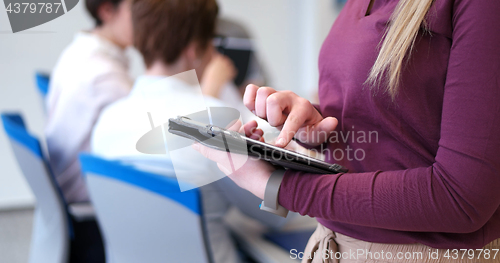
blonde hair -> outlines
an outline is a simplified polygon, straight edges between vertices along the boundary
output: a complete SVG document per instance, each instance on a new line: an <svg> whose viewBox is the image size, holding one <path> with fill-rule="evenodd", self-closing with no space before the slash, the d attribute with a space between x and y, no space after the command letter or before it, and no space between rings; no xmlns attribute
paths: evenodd
<svg viewBox="0 0 500 263"><path fill-rule="evenodd" d="M370 72L366 83L369 83L373 88L381 84L386 85L386 90L394 101L399 89L401 74L405 57L410 57L417 36L421 26L427 27L425 18L434 0L400 0L395 10L390 19L391 23L385 34L385 38L383 42L379 53L377 59Z"/></svg>

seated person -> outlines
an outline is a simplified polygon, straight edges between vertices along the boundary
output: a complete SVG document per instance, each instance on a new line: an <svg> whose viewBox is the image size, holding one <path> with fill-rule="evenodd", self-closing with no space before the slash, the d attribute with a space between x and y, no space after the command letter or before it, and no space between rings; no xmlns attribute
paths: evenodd
<svg viewBox="0 0 500 263"><path fill-rule="evenodd" d="M195 102L201 97L208 106L223 106L222 102L203 94L179 76L185 75L186 71L194 69L198 76L202 76L215 51L212 42L218 9L215 0L135 0L132 5L132 18L134 26L134 45L142 55L146 66L146 73L142 76L138 77L130 94L109 106L104 110L95 127L92 137L92 152L105 158L118 160L133 165L137 168L170 176L176 175L165 167L170 167L172 153L165 155L151 155L143 154L136 150L136 142L154 126L161 125L169 117L175 117L180 108L194 112L199 111L201 105ZM210 253L215 262L240 262L229 232L222 219L230 204L228 200L235 201L239 204L242 211L248 214L255 213L255 217L268 225L278 226L286 220L261 211L258 206L261 200L235 185L231 180L225 178L200 188ZM202 156L182 156L185 162L176 168L204 174L220 172L215 164ZM152 114L153 124L148 117L148 109L157 109ZM227 74L222 83L228 82L235 74ZM166 116L158 117L158 113ZM164 118L161 123L158 118Z"/></svg>
<svg viewBox="0 0 500 263"><path fill-rule="evenodd" d="M132 44L132 27L130 15L130 0L86 0L85 4L95 23L95 28L88 32L84 31L77 33L72 42L63 52L52 74L46 103L48 118L45 129L48 150L50 158L50 164L65 198L68 203L89 201L88 195L85 184L80 173L78 158L79 151L90 151L90 136L94 125L101 111L105 106L118 99L127 95L133 83L128 72L128 61L125 55L125 48Z"/></svg>
<svg viewBox="0 0 500 263"><path fill-rule="evenodd" d="M250 36L245 28L236 22L226 19L219 18L217 21L216 34L218 36L214 41L216 47L221 49L223 53L228 49L233 51L232 56L234 57L230 58L217 52L213 56L202 77L201 84L204 94L215 97L222 101L226 106L234 108L240 112L243 122L246 123L252 120L257 121L259 128L264 131L264 136L266 141L271 141L279 134L279 130L269 125L266 121L255 116L243 103L243 96L245 88L250 83L261 86L265 85L265 76L262 68L255 55L255 51L252 46L252 41ZM236 64L240 65L239 69L234 68L233 59ZM246 61L245 52L249 53L248 61ZM234 50L238 50L240 53L235 55ZM240 70L246 70L243 74Z"/></svg>
<svg viewBox="0 0 500 263"><path fill-rule="evenodd" d="M277 128L273 127L266 121L258 117L253 113L244 105L242 100L245 89L248 84L253 84L258 86L262 86L266 85L266 74L263 67L257 58L257 53L251 36L246 28L237 22L226 18L219 18L217 22L216 34L220 38L215 41L216 48L221 48L223 53L227 52L227 49L232 50L232 59L217 53L212 59L204 73L201 84L204 93L219 99L227 106L237 109L240 113L244 124L254 119L258 123L258 127L264 131L263 137L267 143L273 144L280 132ZM316 151L311 151L292 141L287 145L287 149L320 159L324 159L324 155ZM233 58L236 64L240 65L240 70L245 70L243 77L239 76L241 72L238 72L239 79L227 81L229 76L233 76L234 73ZM245 52L249 52L249 57L245 58ZM237 50L238 54L233 52Z"/></svg>
<svg viewBox="0 0 500 263"><path fill-rule="evenodd" d="M237 79L233 82L236 86L236 88L242 98L247 84L253 84L259 86L263 86L267 85L267 75L263 66L258 59L258 51L253 38L245 26L237 21L227 18L219 18L217 22L216 32L217 36L226 39L223 41L216 41L216 47L222 49L225 54L226 49L239 50L239 54L232 53L235 60L240 60L239 63L242 69L245 67L242 63L244 61L246 65L246 72L238 72L241 79ZM245 57L244 52L249 52L248 62Z"/></svg>

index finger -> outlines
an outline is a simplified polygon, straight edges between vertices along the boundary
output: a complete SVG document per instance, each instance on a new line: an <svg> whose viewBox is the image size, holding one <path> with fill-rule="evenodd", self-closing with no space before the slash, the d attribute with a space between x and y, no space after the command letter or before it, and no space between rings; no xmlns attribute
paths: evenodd
<svg viewBox="0 0 500 263"><path fill-rule="evenodd" d="M295 110L297 111L292 111L288 116L278 137L275 145L279 147L283 147L287 146L294 137L297 132L302 125L303 125L305 121L305 117L300 113L299 114L300 110L299 111Z"/></svg>
<svg viewBox="0 0 500 263"><path fill-rule="evenodd" d="M246 87L244 95L243 100L244 105L252 112L255 113L255 101L257 93L257 91L259 88L259 87L253 84L250 84Z"/></svg>

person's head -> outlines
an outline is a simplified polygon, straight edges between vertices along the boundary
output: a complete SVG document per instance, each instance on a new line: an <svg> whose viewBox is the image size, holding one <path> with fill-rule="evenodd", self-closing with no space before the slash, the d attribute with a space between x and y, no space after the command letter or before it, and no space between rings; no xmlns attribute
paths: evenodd
<svg viewBox="0 0 500 263"><path fill-rule="evenodd" d="M425 18L434 0L400 0L391 18L390 26L387 29L385 37L376 61L370 72L367 82L374 87L382 85L394 100L400 88L400 83L401 73L403 69L404 61L410 57L416 37L422 26L426 26Z"/></svg>
<svg viewBox="0 0 500 263"><path fill-rule="evenodd" d="M87 10L93 18L96 28L105 34L105 37L121 47L124 48L133 44L132 20L131 17L131 0L86 0L85 3Z"/></svg>
<svg viewBox="0 0 500 263"><path fill-rule="evenodd" d="M214 50L212 42L215 32L215 28L218 11L218 7L215 0L133 0L132 9L132 15L134 38L134 45L142 55L147 68L149 68L155 63L162 63L167 66L176 66L181 70L196 69L198 76L202 76L203 72L211 57Z"/></svg>

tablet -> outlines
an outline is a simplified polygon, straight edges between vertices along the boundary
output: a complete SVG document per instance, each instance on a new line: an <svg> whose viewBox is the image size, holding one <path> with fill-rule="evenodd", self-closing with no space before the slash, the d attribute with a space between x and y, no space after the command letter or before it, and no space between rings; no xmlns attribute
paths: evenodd
<svg viewBox="0 0 500 263"><path fill-rule="evenodd" d="M326 174L346 173L349 170L338 164L331 164L312 157L285 149L266 143L243 136L237 132L228 130L214 125L201 123L180 115L179 117L169 119L169 126L168 131L173 134L194 140L208 147L219 150L233 153L246 154L251 157L261 159L282 167L311 173Z"/></svg>

